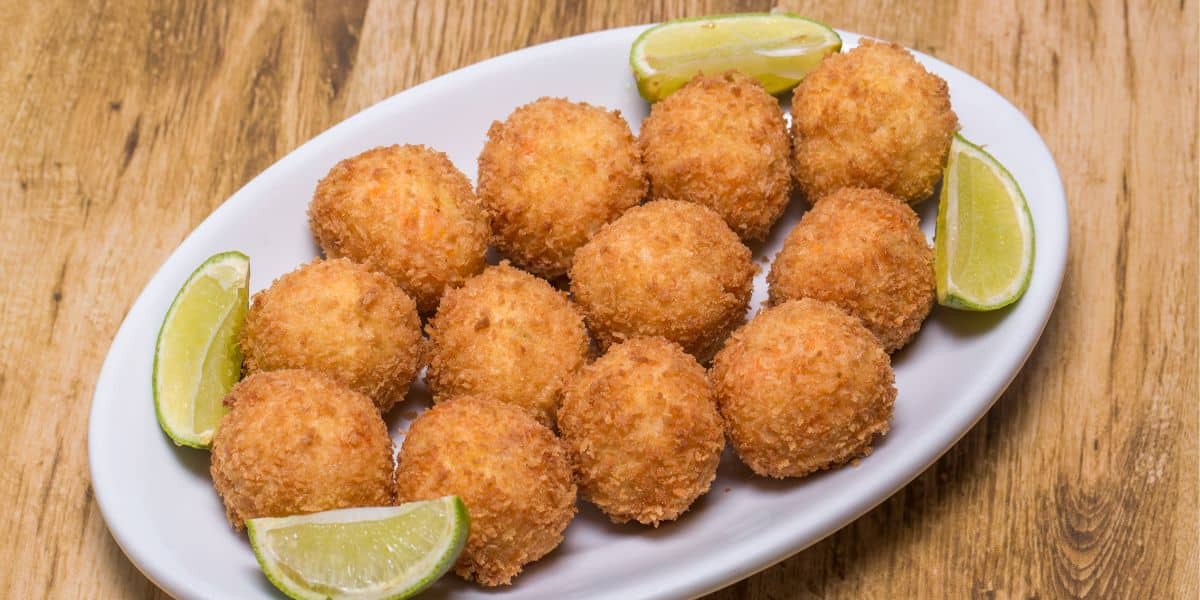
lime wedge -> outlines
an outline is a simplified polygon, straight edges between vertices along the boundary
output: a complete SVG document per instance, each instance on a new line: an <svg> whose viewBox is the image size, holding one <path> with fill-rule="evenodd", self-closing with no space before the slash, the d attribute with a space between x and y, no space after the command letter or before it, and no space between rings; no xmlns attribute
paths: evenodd
<svg viewBox="0 0 1200 600"><path fill-rule="evenodd" d="M631 49L630 60L640 94L651 103L661 100L684 85L699 73L716 74L737 70L760 81L769 93L777 94L792 88L827 55L840 51L842 43L838 34L826 25L790 13L743 13L673 20L648 29L636 39Z"/></svg>
<svg viewBox="0 0 1200 600"><path fill-rule="evenodd" d="M952 144L942 183L935 237L935 265L938 304L952 308L977 311L994 310L1013 303L1022 296L1029 284L1033 268L1034 251L1034 229L1031 215L1020 187L1010 174L995 158L957 134Z"/></svg>
<svg viewBox="0 0 1200 600"><path fill-rule="evenodd" d="M290 597L298 600L335 598L392 599L412 597L438 579L453 565L464 545L469 531L469 518L465 507L457 496L448 496L439 499L386 507L340 509L293 517L248 519L246 523L249 539L262 570L275 586Z"/></svg>
<svg viewBox="0 0 1200 600"><path fill-rule="evenodd" d="M152 384L156 412L160 426L176 444L200 448L208 448L218 422L226 410L222 403L224 396L240 378L242 358L237 339L248 308L249 258L235 251L214 255L198 267L179 291L167 312L159 332L155 350Z"/></svg>

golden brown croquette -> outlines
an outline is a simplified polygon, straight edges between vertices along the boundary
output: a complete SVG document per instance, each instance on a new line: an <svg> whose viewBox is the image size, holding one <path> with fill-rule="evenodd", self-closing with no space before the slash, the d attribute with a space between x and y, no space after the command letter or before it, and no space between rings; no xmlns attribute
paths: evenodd
<svg viewBox="0 0 1200 600"><path fill-rule="evenodd" d="M224 399L231 410L222 417L211 446L211 474L215 489L224 501L229 522L240 531L246 519L295 515L349 507L389 505L394 499L392 444L385 423L369 398L320 373L301 370L282 370L254 374L237 384Z"/></svg>
<svg viewBox="0 0 1200 600"><path fill-rule="evenodd" d="M705 362L731 330L743 321L751 293L756 266L751 262L751 252L715 212L700 204L671 200L658 200L632 209L606 227L578 252L570 275L573 298L583 310L588 327L603 349L626 338L658 335L681 345L684 350Z"/></svg>
<svg viewBox="0 0 1200 600"><path fill-rule="evenodd" d="M606 354L576 374L567 388L557 419L564 442L570 450L582 497L594 503L615 522L636 521L654 526L677 518L711 487L724 445L723 425L704 369L678 345L661 338L634 338L612 346Z"/></svg>
<svg viewBox="0 0 1200 600"><path fill-rule="evenodd" d="M643 200L647 187L638 148L629 127L617 111L559 98L542 98L516 109L504 122L493 122L479 160L479 196L489 215L494 245L517 265L544 277L556 277L569 271L574 253L604 225Z"/></svg>
<svg viewBox="0 0 1200 600"><path fill-rule="evenodd" d="M489 397L522 407L546 426L553 427L565 379L588 360L589 341L582 317L563 292L557 291L545 281L506 264L500 264L469 280L460 288L448 291L427 327L431 349L426 381L437 402L460 395L473 394Z"/></svg>
<svg viewBox="0 0 1200 600"><path fill-rule="evenodd" d="M794 90L792 108L796 183L812 203L842 187L865 187L882 189L910 203L928 199L941 175L958 122L951 106L947 83L921 66L903 46L864 39L857 48L845 53L827 56Z"/></svg>
<svg viewBox="0 0 1200 600"><path fill-rule="evenodd" d="M888 357L874 337L859 322L832 305L812 299L790 301L763 311L731 336L727 344L715 357L711 375L729 440L741 459L757 474L776 478L799 477L870 454L873 439L888 432L895 397L894 376Z"/></svg>
<svg viewBox="0 0 1200 600"><path fill-rule="evenodd" d="M715 210L743 240L763 240L773 224L782 214L788 202L791 189L790 141L781 105L757 81L733 71L719 76L698 76L678 91L652 106L649 117L642 123L639 140L651 185L651 198L669 198L699 203Z"/></svg>
<svg viewBox="0 0 1200 600"><path fill-rule="evenodd" d="M420 145L393 146L375 148L339 162L318 185L309 208L310 225L316 239L328 258L347 257L391 277L415 302L422 315L433 312L445 288L457 286L484 268L488 237L487 220L466 176L457 169L445 154Z"/></svg>
<svg viewBox="0 0 1200 600"><path fill-rule="evenodd" d="M803 216L799 224L790 232L768 275L770 301L774 303L806 297L831 302L862 321L889 353L905 345L917 332L931 309L935 295L935 279L932 249L920 229L917 216L910 206L883 191L845 188L827 196Z"/></svg>
<svg viewBox="0 0 1200 600"><path fill-rule="evenodd" d="M411 425L399 453L396 478L399 502L434 499L447 495L458 495L467 507L471 522L469 537L454 569L461 576L488 586L507 585L528 564L546 555L563 541L563 532L575 515L576 490L565 448L555 435L521 408L504 402L472 396L462 396L439 403L419 416Z"/></svg>
<svg viewBox="0 0 1200 600"><path fill-rule="evenodd" d="M422 365L422 340L420 320L414 302L387 277L345 259L321 260L317 259L275 280L270 287L255 294L245 320L240 339L246 373L287 369L305 369L322 372L372 399L382 413L403 398Z"/></svg>

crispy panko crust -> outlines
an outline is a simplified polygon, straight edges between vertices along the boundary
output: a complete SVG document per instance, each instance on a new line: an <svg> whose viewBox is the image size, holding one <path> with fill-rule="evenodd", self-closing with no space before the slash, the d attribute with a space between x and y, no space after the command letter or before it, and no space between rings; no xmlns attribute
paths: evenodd
<svg viewBox="0 0 1200 600"><path fill-rule="evenodd" d="M556 290L546 281L502 263L467 281L462 287L448 291L427 327L430 340L430 364L425 379L437 403L458 395L477 394L521 406L546 426L553 428L563 386L568 376L585 363L588 356L589 342L583 318L564 293Z"/></svg>
<svg viewBox="0 0 1200 600"><path fill-rule="evenodd" d="M870 454L873 439L888 432L895 398L894 375L887 355L861 323L832 305L812 299L791 301L765 310L732 335L716 358L710 373L730 442L745 464L758 474L777 478L799 477Z"/></svg>
<svg viewBox="0 0 1200 600"><path fill-rule="evenodd" d="M742 323L752 293L752 280L757 269L751 260L751 252L715 212L700 204L671 200L659 200L631 209L601 231L578 252L570 274L572 296L583 310L588 327L603 349L626 338L641 336L661 336L676 343L703 362L711 356L730 331Z"/></svg>
<svg viewBox="0 0 1200 600"><path fill-rule="evenodd" d="M928 199L941 175L958 122L951 106L947 82L923 68L902 46L864 39L860 46L846 53L829 55L795 87L792 106L796 182L811 204L842 187L868 187L882 189L910 203Z"/></svg>
<svg viewBox="0 0 1200 600"><path fill-rule="evenodd" d="M660 522L674 520L687 510L694 500L708 491L714 478L724 445L723 425L704 369L678 345L661 338L634 338L612 346L603 357L578 372L567 387L558 417L560 431L571 454L582 497L594 503L618 524L632 520L657 527Z"/></svg>
<svg viewBox="0 0 1200 600"><path fill-rule="evenodd" d="M901 348L914 336L929 313L935 296L935 279L932 249L920 229L917 215L907 204L880 190L845 188L827 196L803 216L799 224L790 232L768 275L770 302L776 304L787 300L808 297L832 303L863 322L889 353Z"/></svg>
<svg viewBox="0 0 1200 600"><path fill-rule="evenodd" d="M389 505L394 501L392 446L387 427L369 398L320 373L301 370L283 370L254 374L237 384L223 400L232 409L223 416L213 439L211 451L211 475L215 489L224 501L228 520L237 531L243 529L245 519L305 514L338 508Z"/></svg>
<svg viewBox="0 0 1200 600"><path fill-rule="evenodd" d="M525 565L542 557L562 543L563 532L576 513L576 491L566 450L560 439L521 408L500 401L474 396L460 396L437 404L412 422L399 454L396 476L398 502L432 499L452 494L460 497L468 509L471 522L468 540L455 566L456 574L487 586L508 585Z"/></svg>
<svg viewBox="0 0 1200 600"><path fill-rule="evenodd" d="M318 260L276 279L270 287L255 294L241 333L240 344L245 358L244 367L247 374L284 369L307 369L324 373L372 399L382 413L403 398L422 365L422 345L421 324L414 302L387 277L345 259Z"/></svg>
<svg viewBox="0 0 1200 600"><path fill-rule="evenodd" d="M664 100L653 105L649 117L642 123L639 140L651 186L651 198L671 198L699 203L715 210L743 240L762 240L786 208L791 190L791 146L783 111L777 100L766 92L758 82L736 71L717 76L699 76Z"/></svg>
<svg viewBox="0 0 1200 600"><path fill-rule="evenodd" d="M575 252L604 225L640 202L648 190L639 151L631 130L619 112L564 99L544 97L516 109L504 122L493 122L479 160L479 196L489 215L493 244L518 265L540 276L555 277L568 272Z"/></svg>
<svg viewBox="0 0 1200 600"><path fill-rule="evenodd" d="M346 257L390 276L416 303L421 314L432 313L445 288L456 286L484 269L488 238L487 220L466 176L457 169L445 154L421 145L378 147L337 163L318 185L308 211L312 233L329 258Z"/></svg>

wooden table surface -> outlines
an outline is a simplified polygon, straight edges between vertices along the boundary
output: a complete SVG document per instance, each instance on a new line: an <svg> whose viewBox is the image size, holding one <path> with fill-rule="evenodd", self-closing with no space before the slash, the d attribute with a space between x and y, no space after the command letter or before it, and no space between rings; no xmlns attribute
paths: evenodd
<svg viewBox="0 0 1200 600"><path fill-rule="evenodd" d="M868 597L1196 597L1198 592L1198 306L1197 1L1142 2L1106 0L952 1L795 1L782 6L848 30L897 41L963 68L1007 96L1033 120L1059 162L1070 206L1070 255L1061 297L1039 346L1007 393L970 433L920 478L857 522L769 570L715 594L715 598ZM130 564L108 533L94 501L87 468L86 428L93 384L110 341L135 296L183 237L236 189L301 143L364 107L432 77L511 50L584 32L687 15L768 9L770 2L328 2L49 1L0 3L0 118L6 129L0 153L0 411L0 594L8 598L163 596Z"/></svg>

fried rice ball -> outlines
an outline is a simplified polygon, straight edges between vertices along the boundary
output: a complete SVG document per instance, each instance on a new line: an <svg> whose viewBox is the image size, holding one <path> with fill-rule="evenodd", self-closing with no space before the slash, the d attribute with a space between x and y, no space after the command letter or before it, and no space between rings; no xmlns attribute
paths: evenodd
<svg viewBox="0 0 1200 600"><path fill-rule="evenodd" d="M475 197L469 179L453 165L445 154L421 145L392 146L372 149L338 163L318 185L309 208L310 227L323 251L329 258L346 257L390 276L416 303L422 315L433 312L445 288L456 286L484 269L488 238L487 217Z"/></svg>
<svg viewBox="0 0 1200 600"><path fill-rule="evenodd" d="M322 372L372 399L382 413L403 398L422 365L422 345L421 324L414 302L387 277L345 259L321 260L317 259L275 280L270 287L255 294L245 320L240 339L246 373L296 368Z"/></svg>
<svg viewBox="0 0 1200 600"><path fill-rule="evenodd" d="M700 204L671 200L657 200L632 209L606 227L578 252L570 274L573 298L583 310L587 324L602 349L629 337L660 336L676 343L702 361L707 360L732 329L743 321L752 290L752 280L756 270L750 251L715 212Z"/></svg>
<svg viewBox="0 0 1200 600"><path fill-rule="evenodd" d="M671 198L699 203L715 210L743 240L762 240L787 206L791 189L790 141L781 105L757 81L737 72L731 72L718 76L698 76L678 91L652 106L649 117L642 123L639 140L650 181L652 198Z"/></svg>
<svg viewBox="0 0 1200 600"><path fill-rule="evenodd" d="M724 445L723 425L704 369L678 345L661 338L636 338L612 346L606 354L576 374L568 386L557 418L563 439L571 453L582 496L599 507L617 524L633 520L657 527L660 522L677 519L699 497L710 489Z"/></svg>
<svg viewBox="0 0 1200 600"><path fill-rule="evenodd" d="M910 203L928 199L941 175L958 122L951 106L947 83L921 66L903 46L864 39L858 47L846 53L828 56L794 88L792 107L796 183L812 203L842 187L868 187L882 189Z"/></svg>
<svg viewBox="0 0 1200 600"><path fill-rule="evenodd" d="M588 360L589 341L582 317L566 296L544 280L505 264L487 269L458 288L448 291L427 327L430 339L431 359L425 379L436 403L463 394L478 394L520 406L548 427L553 427L565 379Z"/></svg>
<svg viewBox="0 0 1200 600"><path fill-rule="evenodd" d="M711 376L730 442L745 464L757 474L776 478L799 477L870 454L873 440L888 431L895 397L894 376L887 354L860 322L829 303L804 298L766 309L733 335L714 360Z"/></svg>
<svg viewBox="0 0 1200 600"><path fill-rule="evenodd" d="M458 495L467 507L471 521L468 540L455 566L455 573L486 586L507 585L529 563L538 560L562 543L564 530L575 515L576 488L565 447L555 435L521 408L507 403L475 396L460 396L435 405L412 422L399 453L396 477L398 502L434 499L447 495Z"/></svg>
<svg viewBox="0 0 1200 600"><path fill-rule="evenodd" d="M253 374L237 384L223 400L230 409L221 419L211 445L211 475L215 489L224 501L228 520L236 530L242 530L246 519L295 515L340 508L393 504L392 444L387 427L370 399L319 373L301 370L283 370Z"/></svg>
<svg viewBox="0 0 1200 600"><path fill-rule="evenodd" d="M920 229L917 215L907 204L880 190L845 188L826 197L805 214L786 239L768 274L769 296L772 303L807 297L830 302L862 321L889 353L901 348L914 336L931 309L935 295L935 279L932 249Z"/></svg>
<svg viewBox="0 0 1200 600"><path fill-rule="evenodd" d="M648 189L638 148L630 128L618 112L564 99L544 97L516 109L504 122L493 122L479 160L479 196L489 215L494 245L518 265L540 276L556 277L568 272L575 252L605 224L640 202Z"/></svg>

